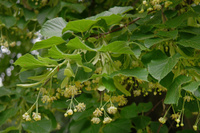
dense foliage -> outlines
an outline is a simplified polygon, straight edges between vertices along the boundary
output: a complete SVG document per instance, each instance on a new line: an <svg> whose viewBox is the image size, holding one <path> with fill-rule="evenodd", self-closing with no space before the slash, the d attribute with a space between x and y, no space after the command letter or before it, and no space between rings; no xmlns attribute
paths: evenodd
<svg viewBox="0 0 200 133"><path fill-rule="evenodd" d="M4 86L0 88L0 128L2 133L13 132L31 132L35 133L44 132L98 133L99 132L108 133L112 132L116 133L143 132L147 133L152 132L164 133L171 132L176 132L180 133L197 131L199 127L200 113L199 101L200 95L200 19L200 6L198 0L175 0L171 1L167 0L147 0L140 1L122 0L117 2L113 0L108 1L104 0L81 1L77 2L73 1L45 0L40 1L36 0L25 0L19 1L12 0L8 1L1 1L2 8L0 9L1 31L1 49L8 52L1 53L1 71L9 68L12 70L13 61L15 66L15 71L19 76L19 80L16 79L16 74L10 74L10 78L4 76ZM32 45L38 38L39 40L32 47Z"/></svg>

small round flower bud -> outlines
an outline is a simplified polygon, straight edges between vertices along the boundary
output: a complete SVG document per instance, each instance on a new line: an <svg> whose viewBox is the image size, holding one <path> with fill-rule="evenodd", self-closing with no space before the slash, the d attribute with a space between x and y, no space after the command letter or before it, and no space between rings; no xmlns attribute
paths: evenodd
<svg viewBox="0 0 200 133"><path fill-rule="evenodd" d="M93 117L91 120L94 124L99 124L101 120L97 117Z"/></svg>
<svg viewBox="0 0 200 133"><path fill-rule="evenodd" d="M67 114L69 115L73 115L73 113L72 109L68 109L70 110L67 110Z"/></svg>
<svg viewBox="0 0 200 133"><path fill-rule="evenodd" d="M66 117L68 116L67 112L63 115Z"/></svg>
<svg viewBox="0 0 200 133"><path fill-rule="evenodd" d="M113 120L109 117L105 117L103 121L104 124L107 124L111 122Z"/></svg>
<svg viewBox="0 0 200 133"><path fill-rule="evenodd" d="M117 112L117 108L114 106L112 106L108 108L107 111L109 114L115 114Z"/></svg>
<svg viewBox="0 0 200 133"><path fill-rule="evenodd" d="M196 132L197 130L197 125L193 125L193 128Z"/></svg>

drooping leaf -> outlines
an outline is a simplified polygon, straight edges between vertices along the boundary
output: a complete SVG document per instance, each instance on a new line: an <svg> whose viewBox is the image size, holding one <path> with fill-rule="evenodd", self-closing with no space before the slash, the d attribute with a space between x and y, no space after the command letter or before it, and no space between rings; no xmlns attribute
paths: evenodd
<svg viewBox="0 0 200 133"><path fill-rule="evenodd" d="M4 111L6 109L6 105L2 105L1 103L0 108L0 112Z"/></svg>
<svg viewBox="0 0 200 133"><path fill-rule="evenodd" d="M0 97L5 96L10 96L8 95L12 94L11 90L8 89L2 86L1 88L0 86L0 90L1 94L0 92Z"/></svg>
<svg viewBox="0 0 200 133"><path fill-rule="evenodd" d="M78 12L78 13L82 13L85 9L86 7L82 4L72 3L61 1L61 4L62 8L65 7L67 7Z"/></svg>
<svg viewBox="0 0 200 133"><path fill-rule="evenodd" d="M68 22L68 23L64 29L63 29L62 33L63 33L69 30L76 32L84 32L88 30L93 26L91 25L93 25L98 21L90 20L83 19L81 20L72 21Z"/></svg>
<svg viewBox="0 0 200 133"><path fill-rule="evenodd" d="M130 92L126 90L126 85L121 85L119 82L119 78L117 77L112 78L114 79L114 83L115 87L127 96L131 96L131 93Z"/></svg>
<svg viewBox="0 0 200 133"><path fill-rule="evenodd" d="M173 30L175 31L159 31L156 35L163 37L168 37L172 39L176 39L178 34L178 30Z"/></svg>
<svg viewBox="0 0 200 133"><path fill-rule="evenodd" d="M151 39L147 39L144 41L144 45L148 48L149 48L154 45L159 43L172 39L170 38L149 38Z"/></svg>
<svg viewBox="0 0 200 133"><path fill-rule="evenodd" d="M142 116L135 117L133 118L133 122L135 125L136 129L142 129L146 127L149 123L151 119L150 117L144 116L140 115Z"/></svg>
<svg viewBox="0 0 200 133"><path fill-rule="evenodd" d="M64 59L66 57L64 53L61 51L54 45L55 46L50 47L52 48L48 50L48 56L55 59Z"/></svg>
<svg viewBox="0 0 200 133"><path fill-rule="evenodd" d="M166 22L166 25L171 28L174 28L182 24L184 20L185 21L188 17L195 17L197 14L194 12L190 11L185 13L184 13L179 16L169 20Z"/></svg>
<svg viewBox="0 0 200 133"><path fill-rule="evenodd" d="M166 55L166 57L161 59L151 60L151 61L148 65L148 70L149 72L152 76L160 81L162 79L171 71L178 61L178 60L180 56L179 54L176 54L171 57L167 57Z"/></svg>
<svg viewBox="0 0 200 133"><path fill-rule="evenodd" d="M7 109L4 111L0 113L0 126L5 123L8 119L12 117L17 113L18 109L19 108L10 108L8 109Z"/></svg>
<svg viewBox="0 0 200 133"><path fill-rule="evenodd" d="M103 128L103 132L106 133L113 133L111 132L118 133L123 133L121 132L126 133L130 133L131 129L131 123L130 119L119 119L115 120L115 121L108 124Z"/></svg>
<svg viewBox="0 0 200 133"><path fill-rule="evenodd" d="M138 113L137 111L137 107L135 103L131 103L133 104L126 106L122 108L120 114L122 118L127 118L128 119L136 117Z"/></svg>
<svg viewBox="0 0 200 133"><path fill-rule="evenodd" d="M35 13L25 8L23 8L24 16L26 21L33 19L36 15Z"/></svg>
<svg viewBox="0 0 200 133"><path fill-rule="evenodd" d="M48 133L50 132L52 127L51 120L41 119L43 120L38 121L34 121L26 122L22 123L22 126L24 129L33 133L37 133L41 132L44 133Z"/></svg>
<svg viewBox="0 0 200 133"><path fill-rule="evenodd" d="M162 125L161 128L160 125L162 123L156 122L151 122L150 126L152 131L155 132L157 132L159 130L159 133L168 133L168 129L166 125ZM159 126L160 127L160 131L159 128Z"/></svg>
<svg viewBox="0 0 200 133"><path fill-rule="evenodd" d="M99 131L101 127L101 125L99 124L91 124L90 126L82 131L80 132L85 133L95 133L99 132Z"/></svg>
<svg viewBox="0 0 200 133"><path fill-rule="evenodd" d="M23 30L26 26L27 26L28 22L26 22L24 18L20 18L17 22L17 26L21 29Z"/></svg>
<svg viewBox="0 0 200 133"><path fill-rule="evenodd" d="M137 107L137 109L138 113L145 112L150 111L148 110L152 109L153 106L151 102L147 102L149 103L139 103Z"/></svg>
<svg viewBox="0 0 200 133"><path fill-rule="evenodd" d="M15 17L11 16L1 16L0 14L0 19L2 23L4 23L7 28L9 28L15 25L16 23L17 22Z"/></svg>
<svg viewBox="0 0 200 133"><path fill-rule="evenodd" d="M142 80L147 81L149 81L147 79L148 75L148 71L144 68L132 68L134 69L130 69L120 70L115 72L110 75L110 77L115 77L113 76L121 74L122 75L135 77Z"/></svg>
<svg viewBox="0 0 200 133"><path fill-rule="evenodd" d="M35 71L31 70L32 71L24 71L19 74L19 77L22 83L27 82L28 81L28 77L33 76L35 75ZM29 81L30 81L30 80L29 79Z"/></svg>
<svg viewBox="0 0 200 133"><path fill-rule="evenodd" d="M44 74L37 76L30 76L27 78L35 81L40 81L46 79L47 77L50 73L50 71L49 71Z"/></svg>
<svg viewBox="0 0 200 133"><path fill-rule="evenodd" d="M194 37L187 39L189 38L185 39L183 38L179 41L177 43L185 47L191 47L199 50L200 48L200 36L194 36Z"/></svg>
<svg viewBox="0 0 200 133"><path fill-rule="evenodd" d="M46 22L44 24L41 29L41 33L42 35L47 37L51 37L55 36L60 37L62 36L62 32L63 28L65 28L67 24L67 23L63 18L59 17L57 18L56 18L49 20Z"/></svg>
<svg viewBox="0 0 200 133"><path fill-rule="evenodd" d="M151 38L153 38L155 35L151 33L144 33L140 31L141 32L133 32L130 38L132 40L130 41L137 40L143 40Z"/></svg>
<svg viewBox="0 0 200 133"><path fill-rule="evenodd" d="M179 32L191 33L192 34L200 35L200 28L196 27L186 27L184 28L179 30Z"/></svg>
<svg viewBox="0 0 200 133"><path fill-rule="evenodd" d="M26 69L30 69L34 68L48 65L46 62L42 62L33 57L31 54L26 54L22 56L16 61L15 62L15 63L13 64L18 65Z"/></svg>
<svg viewBox="0 0 200 133"><path fill-rule="evenodd" d="M0 133L12 133L12 131L15 132L16 131L17 133L18 129L18 128L14 126L10 126L12 127L9 127L2 131L0 131Z"/></svg>
<svg viewBox="0 0 200 133"><path fill-rule="evenodd" d="M75 77L75 80L78 81L82 82L86 81L91 78L92 75L95 69L95 67L90 63L83 63L82 66L79 67ZM85 67L86 69L86 67L90 69L91 70L93 71L88 72L83 68Z"/></svg>
<svg viewBox="0 0 200 133"><path fill-rule="evenodd" d="M128 6L120 7L115 6L115 7L109 9L109 12L112 12L114 14L123 14L131 10L133 10L133 7L132 6Z"/></svg>
<svg viewBox="0 0 200 133"><path fill-rule="evenodd" d="M48 39L37 42L34 44L32 49L31 50L31 51L41 49L50 47L54 45L58 45L63 43L67 43L60 37L52 36L54 37L52 37Z"/></svg>
<svg viewBox="0 0 200 133"><path fill-rule="evenodd" d="M47 57L44 57L44 58L38 55L39 56L37 56L39 61L46 63L50 65L58 65L57 61L51 59Z"/></svg>
<svg viewBox="0 0 200 133"><path fill-rule="evenodd" d="M112 92L116 90L116 88L114 84L114 80L111 78L107 77L103 77L102 80L103 85L105 86L107 90Z"/></svg>
<svg viewBox="0 0 200 133"><path fill-rule="evenodd" d="M128 46L128 42L122 41L117 41L113 42L107 45L103 45L99 50L98 48L98 51L109 52L107 51L119 54L134 54L130 47Z"/></svg>
<svg viewBox="0 0 200 133"><path fill-rule="evenodd" d="M81 49L91 51L95 51L95 50L91 48L82 42L81 41L77 36L76 38L72 39L67 43L67 47L70 49Z"/></svg>
<svg viewBox="0 0 200 133"><path fill-rule="evenodd" d="M86 119L82 119L78 121L72 121L70 124L69 131L72 133L80 133L82 131L83 127L86 123L88 123L90 122Z"/></svg>
<svg viewBox="0 0 200 133"><path fill-rule="evenodd" d="M2 0L1 3L3 5L7 7L8 8L9 8L14 4L11 2L6 0Z"/></svg>
<svg viewBox="0 0 200 133"><path fill-rule="evenodd" d="M200 84L200 81L195 82L197 81L193 81L193 82L183 85L182 88L183 89L187 91L192 92L192 93L197 90Z"/></svg>
<svg viewBox="0 0 200 133"><path fill-rule="evenodd" d="M181 75L177 77L176 77L173 82L168 89L165 100L164 101L165 104L178 104L178 102L180 95L179 97L180 90L180 86L184 83L186 83L190 81L191 79L191 77L188 77Z"/></svg>

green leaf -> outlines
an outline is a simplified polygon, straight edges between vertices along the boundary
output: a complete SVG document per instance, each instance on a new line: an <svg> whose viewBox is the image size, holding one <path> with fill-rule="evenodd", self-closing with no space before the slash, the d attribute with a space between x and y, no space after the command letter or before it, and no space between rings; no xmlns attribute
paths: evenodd
<svg viewBox="0 0 200 133"><path fill-rule="evenodd" d="M32 49L31 50L31 51L41 49L50 47L54 45L58 45L63 43L67 43L60 37L52 36L54 37L48 38L50 39L43 40L39 42L37 42L34 44Z"/></svg>
<svg viewBox="0 0 200 133"><path fill-rule="evenodd" d="M42 25L45 21L47 17L49 12L51 9L52 8L45 7L47 8L42 8L39 12L38 16L37 14L37 19L40 25Z"/></svg>
<svg viewBox="0 0 200 133"><path fill-rule="evenodd" d="M47 120L43 119L39 121L34 121L26 122L22 123L22 126L24 129L33 133L37 133L41 132L44 133L48 133L50 132L52 127L51 120Z"/></svg>
<svg viewBox="0 0 200 133"><path fill-rule="evenodd" d="M142 116L135 117L132 119L134 124L135 124L136 129L144 129L149 123L151 119L150 117L144 116L140 115Z"/></svg>
<svg viewBox="0 0 200 133"><path fill-rule="evenodd" d="M182 86L182 90L183 89L187 91L192 92L192 93L197 90L200 84L200 81L197 82L195 81L188 83Z"/></svg>
<svg viewBox="0 0 200 133"><path fill-rule="evenodd" d="M16 133L18 131L18 129L17 127L12 126L10 127L9 127L2 131L0 131L0 133L12 133L13 130L13 132L14 133ZM14 132L14 130L17 130L16 132Z"/></svg>
<svg viewBox="0 0 200 133"><path fill-rule="evenodd" d="M26 26L27 26L28 22L26 22L24 18L20 18L17 22L17 26L21 29L23 30Z"/></svg>
<svg viewBox="0 0 200 133"><path fill-rule="evenodd" d="M114 14L123 14L131 10L133 10L133 7L132 6L128 6L120 7L115 6L115 7L109 9L109 12L112 12Z"/></svg>
<svg viewBox="0 0 200 133"><path fill-rule="evenodd" d="M49 65L47 63L43 62L40 61L34 58L35 57L30 54L26 54L22 56L16 61L15 62L15 63L13 64L18 65L26 69L30 69L34 68Z"/></svg>
<svg viewBox="0 0 200 133"><path fill-rule="evenodd" d="M64 71L64 75L66 75L68 77L75 77L74 73L73 73L72 69L68 68L67 67Z"/></svg>
<svg viewBox="0 0 200 133"><path fill-rule="evenodd" d="M4 105L0 104L0 112L4 111L6 109L6 105Z"/></svg>
<svg viewBox="0 0 200 133"><path fill-rule="evenodd" d="M49 71L44 74L37 76L30 76L27 78L35 81L40 81L46 79L50 73L50 71Z"/></svg>
<svg viewBox="0 0 200 133"><path fill-rule="evenodd" d="M137 107L135 103L131 103L133 104L126 106L122 108L120 114L122 118L127 118L128 119L136 117L138 113L137 112Z"/></svg>
<svg viewBox="0 0 200 133"><path fill-rule="evenodd" d="M23 8L24 16L26 21L33 19L36 15L34 12L29 10L25 8Z"/></svg>
<svg viewBox="0 0 200 133"><path fill-rule="evenodd" d="M47 37L51 37L55 36L60 37L62 36L62 32L63 28L65 28L67 24L67 23L63 18L59 17L57 18L56 18L49 20L45 22L41 29L41 33L42 35Z"/></svg>
<svg viewBox="0 0 200 133"><path fill-rule="evenodd" d="M149 48L154 45L162 42L170 40L172 38L150 38L152 39L147 39L144 41L144 45L148 48Z"/></svg>
<svg viewBox="0 0 200 133"><path fill-rule="evenodd" d="M200 36L194 36L194 37L187 39L189 38L185 39L184 38L180 39L180 41L176 42L179 44L185 47L190 47L200 50Z"/></svg>
<svg viewBox="0 0 200 133"><path fill-rule="evenodd" d="M91 124L90 126L82 131L80 132L83 133L99 133L99 131L101 127L101 125L99 124Z"/></svg>
<svg viewBox="0 0 200 133"><path fill-rule="evenodd" d="M122 75L135 77L142 80L147 81L149 81L147 79L148 75L148 71L144 68L135 68L131 69L128 69L116 71L110 75L110 77L114 77L116 75Z"/></svg>
<svg viewBox="0 0 200 133"><path fill-rule="evenodd" d="M178 34L178 30L173 30L175 31L159 31L156 35L163 37L168 37L172 39L176 39Z"/></svg>
<svg viewBox="0 0 200 133"><path fill-rule="evenodd" d="M82 131L83 127L86 123L88 123L90 122L86 119L82 119L79 121L74 121L70 122L70 125L69 129L70 133L80 133Z"/></svg>
<svg viewBox="0 0 200 133"><path fill-rule="evenodd" d="M70 40L67 44L67 47L70 49L81 49L91 51L96 51L85 44L77 37L75 37L75 38Z"/></svg>
<svg viewBox="0 0 200 133"><path fill-rule="evenodd" d="M37 56L39 61L46 63L50 65L58 65L57 61L51 59L47 57L44 58L38 55L39 56Z"/></svg>
<svg viewBox="0 0 200 133"><path fill-rule="evenodd" d="M62 82L61 84L61 88L67 87L65 86L67 85L69 81L69 77L65 77Z"/></svg>
<svg viewBox="0 0 200 133"><path fill-rule="evenodd" d="M131 131L131 123L130 119L119 119L115 120L115 121L105 125L105 127L103 129L103 133L130 133Z"/></svg>
<svg viewBox="0 0 200 133"><path fill-rule="evenodd" d="M0 126L4 124L8 119L12 117L17 113L18 109L19 108L12 109L14 108L9 108L11 109L6 109L6 110L0 113Z"/></svg>
<svg viewBox="0 0 200 133"><path fill-rule="evenodd" d="M119 15L113 14L113 13L108 11L104 11L104 12L98 14L94 16L88 18L86 19L93 20L98 20L102 19L106 21L106 24L109 26L117 23L120 22L123 17L121 16L123 15Z"/></svg>
<svg viewBox="0 0 200 133"><path fill-rule="evenodd" d="M64 29L63 29L62 33L63 33L69 30L76 32L84 32L89 30L92 26L93 25L98 21L90 20L83 19L81 20L72 21L68 22L68 23Z"/></svg>
<svg viewBox="0 0 200 133"><path fill-rule="evenodd" d="M11 16L1 16L0 14L0 19L2 23L4 23L7 28L9 28L15 25L16 23L17 22L15 17Z"/></svg>
<svg viewBox="0 0 200 133"><path fill-rule="evenodd" d="M24 82L31 81L27 79L29 78L27 77L34 76L35 75L35 71L31 70L29 71L24 71L19 74L19 77L22 83Z"/></svg>
<svg viewBox="0 0 200 133"><path fill-rule="evenodd" d="M114 80L111 78L107 77L103 77L102 80L103 85L105 86L107 90L112 92L116 90L116 88L114 84Z"/></svg>
<svg viewBox="0 0 200 133"><path fill-rule="evenodd" d="M130 38L131 41L136 40L145 40L151 38L153 38L155 35L151 33L147 33L145 34L142 32L133 32Z"/></svg>
<svg viewBox="0 0 200 133"><path fill-rule="evenodd" d="M191 79L191 77L188 77L181 75L177 77L176 77L173 82L168 89L165 100L164 101L165 104L178 104L178 102L180 95L179 97L180 90L180 86L184 83L189 82Z"/></svg>
<svg viewBox="0 0 200 133"><path fill-rule="evenodd" d="M137 109L138 113L147 112L151 109L152 109L153 106L151 102L147 102L149 103L139 103Z"/></svg>
<svg viewBox="0 0 200 133"><path fill-rule="evenodd" d="M166 57L161 59L151 60L151 61L148 65L148 70L149 72L152 76L160 81L162 79L171 71L178 61L178 60L180 56L179 54L176 54L171 57L164 56Z"/></svg>
<svg viewBox="0 0 200 133"><path fill-rule="evenodd" d="M92 75L95 69L95 67L90 63L84 63L81 67L78 68L78 70L76 74L75 79L77 81L83 82L88 80ZM83 68L85 67L82 67L83 66L87 67L91 70L93 71L88 72Z"/></svg>
<svg viewBox="0 0 200 133"><path fill-rule="evenodd" d="M173 28L180 26L183 22L184 21L188 18L191 17L195 17L197 14L195 12L189 11L189 12L181 14L180 16L174 18L167 21L166 24L168 27Z"/></svg>
<svg viewBox="0 0 200 133"><path fill-rule="evenodd" d="M55 46L55 45L50 48L52 49L48 49L48 56L56 59L62 59L66 58L66 55L61 51Z"/></svg>
<svg viewBox="0 0 200 133"><path fill-rule="evenodd" d="M128 46L128 42L122 41L116 41L114 42L113 42L107 45L103 45L99 50L98 48L98 51L107 52L109 52L107 51L115 53L120 54L134 54L130 47Z"/></svg>
<svg viewBox="0 0 200 133"><path fill-rule="evenodd" d="M186 27L184 28L179 30L179 32L184 32L193 34L200 35L200 28L194 27Z"/></svg>
<svg viewBox="0 0 200 133"><path fill-rule="evenodd" d="M52 8L51 9L48 13L47 18L50 19L55 18L57 16L61 9L61 2L57 2L57 4Z"/></svg>
<svg viewBox="0 0 200 133"><path fill-rule="evenodd" d="M119 82L119 77L114 77L113 80L114 78L114 83L115 87L127 96L131 96L130 92L126 90L126 85L124 85L124 86L119 83L118 80Z"/></svg>
<svg viewBox="0 0 200 133"><path fill-rule="evenodd" d="M166 125L161 125L163 126L159 125L162 123L156 122L151 122L150 127L152 131L152 132L156 133L159 129L159 133L168 133L168 129Z"/></svg>
<svg viewBox="0 0 200 133"><path fill-rule="evenodd" d="M14 4L12 3L11 2L6 0L2 0L0 3L8 8L9 8Z"/></svg>
<svg viewBox="0 0 200 133"><path fill-rule="evenodd" d="M8 89L4 87L0 87L0 90L1 94L0 92L0 97L4 96L8 96L13 93Z"/></svg>
<svg viewBox="0 0 200 133"><path fill-rule="evenodd" d="M82 4L71 3L62 1L61 2L62 9L63 7L67 7L78 12L79 13L81 13L87 8Z"/></svg>

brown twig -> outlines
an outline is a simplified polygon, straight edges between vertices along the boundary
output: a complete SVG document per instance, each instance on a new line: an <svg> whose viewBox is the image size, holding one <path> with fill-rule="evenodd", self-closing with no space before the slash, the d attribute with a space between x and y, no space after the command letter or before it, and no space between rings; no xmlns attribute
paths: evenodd
<svg viewBox="0 0 200 133"><path fill-rule="evenodd" d="M132 24L139 20L140 19L142 18L139 17L133 20L127 24L123 26L117 28L107 32L99 34L100 35L92 35L89 37L93 37L97 39L105 35L118 31L124 28L124 27L128 27L127 26Z"/></svg>

